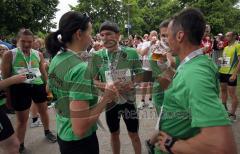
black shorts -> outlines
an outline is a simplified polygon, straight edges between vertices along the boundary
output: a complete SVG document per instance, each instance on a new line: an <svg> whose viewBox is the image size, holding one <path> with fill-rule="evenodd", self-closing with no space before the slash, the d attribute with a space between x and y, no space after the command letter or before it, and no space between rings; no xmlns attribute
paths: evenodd
<svg viewBox="0 0 240 154"><path fill-rule="evenodd" d="M230 86L237 86L237 79L233 81L231 81L229 80L231 76L231 74L224 74L220 73L219 75L219 79L221 83L227 83L229 87Z"/></svg>
<svg viewBox="0 0 240 154"><path fill-rule="evenodd" d="M122 115L128 131L132 133L137 133L139 129L139 124L138 113L134 103L130 102L128 102L124 104L118 104L114 103L108 104L108 105L106 113L106 121L109 129L111 133L113 133L119 131L120 125L120 120Z"/></svg>
<svg viewBox="0 0 240 154"><path fill-rule="evenodd" d="M30 108L33 99L34 103L42 103L46 102L47 98L47 93L44 84L40 85L30 84L18 84L10 87L10 91L12 107L17 111L23 111Z"/></svg>
<svg viewBox="0 0 240 154"><path fill-rule="evenodd" d="M154 80L152 76L152 71L150 71L144 70L143 75L143 82L153 82Z"/></svg>
<svg viewBox="0 0 240 154"><path fill-rule="evenodd" d="M4 107L5 106L0 106L0 141L2 141L8 138L14 134L14 130L12 125L8 117L5 112Z"/></svg>
<svg viewBox="0 0 240 154"><path fill-rule="evenodd" d="M57 138L60 149L61 154L99 154L99 145L96 133L93 133L92 135L88 137L81 140L75 141L64 141L58 137L59 138Z"/></svg>

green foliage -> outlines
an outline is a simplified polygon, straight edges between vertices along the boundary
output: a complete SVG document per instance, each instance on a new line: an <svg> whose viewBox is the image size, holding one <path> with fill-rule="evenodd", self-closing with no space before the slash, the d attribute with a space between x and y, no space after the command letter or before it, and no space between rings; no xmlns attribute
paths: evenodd
<svg viewBox="0 0 240 154"><path fill-rule="evenodd" d="M208 23L211 25L213 34L216 34L220 32L224 32L224 33L228 31L236 31L240 32L239 26L236 26L240 24L240 11L239 9L234 7L234 6L236 3L236 1L230 0L197 0L199 1L191 5L194 7L196 7L200 9L204 14Z"/></svg>
<svg viewBox="0 0 240 154"><path fill-rule="evenodd" d="M79 0L79 4L75 7L72 7L72 9L82 12L88 12L91 17L94 24L94 33L97 33L100 25L106 19L114 21L118 23L121 29L122 33L126 36L126 30L123 25L127 24L128 16L128 8L130 15L130 22L132 29L130 30L131 34L138 34L142 35L151 31L152 30L157 30L160 23L164 20L169 18L184 8L189 7L197 7L203 12L208 23L212 26L212 30L213 34L222 33L232 30L240 32L240 11L239 7L234 7L240 0L89 0Z"/></svg>
<svg viewBox="0 0 240 154"><path fill-rule="evenodd" d="M10 35L15 33L21 28L29 28L34 32L42 31L43 32L47 32L52 28L54 28L56 24L55 23L51 23L51 20L54 19L55 15L54 15L57 10L57 6L59 2L58 0L6 0L0 0L0 7L1 11L0 18L0 30L1 34L6 35Z"/></svg>

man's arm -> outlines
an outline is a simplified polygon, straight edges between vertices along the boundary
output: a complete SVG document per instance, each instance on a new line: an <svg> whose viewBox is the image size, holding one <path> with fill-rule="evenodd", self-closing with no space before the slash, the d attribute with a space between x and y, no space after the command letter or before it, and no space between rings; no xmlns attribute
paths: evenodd
<svg viewBox="0 0 240 154"><path fill-rule="evenodd" d="M5 79L11 76L12 68L12 53L13 52L9 51L5 53L4 54L2 60L1 68L2 74L3 79Z"/></svg>
<svg viewBox="0 0 240 154"><path fill-rule="evenodd" d="M3 55L1 67L2 78L5 79L9 78L11 76L12 70L12 60L13 56L11 51L7 51L9 52L5 52ZM6 93L7 103L9 104L11 101L10 93L10 89L8 88L6 88L4 89Z"/></svg>
<svg viewBox="0 0 240 154"><path fill-rule="evenodd" d="M234 71L230 78L230 81L233 81L237 79L237 75L240 71L240 56L238 56L238 62L237 66Z"/></svg>
<svg viewBox="0 0 240 154"><path fill-rule="evenodd" d="M46 70L45 60L42 53L39 52L40 60L40 68L39 68L42 75L43 80L46 85L48 78L48 76Z"/></svg>
<svg viewBox="0 0 240 154"><path fill-rule="evenodd" d="M238 63L236 68L233 73L233 74L237 75L240 71L240 56L238 56Z"/></svg>
<svg viewBox="0 0 240 154"><path fill-rule="evenodd" d="M16 84L24 82L26 79L26 75L22 74L18 74L20 75L15 75L6 79L5 79L1 81L0 82L0 90L4 89L14 84Z"/></svg>
<svg viewBox="0 0 240 154"><path fill-rule="evenodd" d="M174 154L202 154L206 153L207 154L237 154L237 150L232 129L231 126L216 126L218 127L214 127L202 128L200 133L194 137L187 140L180 140L176 141L171 150ZM164 144L166 140L169 136L161 131L159 138L159 141L160 149L167 152L165 148Z"/></svg>

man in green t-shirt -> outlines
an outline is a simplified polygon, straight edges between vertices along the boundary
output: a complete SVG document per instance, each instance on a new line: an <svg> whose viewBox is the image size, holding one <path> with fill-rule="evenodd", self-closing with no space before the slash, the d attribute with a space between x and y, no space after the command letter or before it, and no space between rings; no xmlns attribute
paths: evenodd
<svg viewBox="0 0 240 154"><path fill-rule="evenodd" d="M209 154L218 153L237 154L236 146L227 113L218 97L219 89L218 73L217 68L211 59L207 56L203 55L203 51L200 47L201 40L204 33L206 23L202 14L198 9L188 8L173 17L168 27L168 43L174 54L178 55L181 62L169 87L164 94L164 99L158 120L159 134L156 146L161 150L155 153L165 154L166 153L182 153L186 154L199 153L207 153Z"/></svg>
<svg viewBox="0 0 240 154"><path fill-rule="evenodd" d="M229 116L234 122L236 119L236 112L238 104L238 100L236 92L237 82L237 74L240 68L240 62L239 64L240 58L240 44L236 41L236 37L237 35L233 32L228 32L226 35L226 39L228 40L229 44L224 49L222 58L218 59L221 61L221 67L219 71L220 75L219 76L221 84L221 95L222 101L225 106L226 110L227 109L227 105L228 94L229 94L231 98L232 104L231 110L229 112Z"/></svg>
<svg viewBox="0 0 240 154"><path fill-rule="evenodd" d="M111 142L113 153L120 153L120 141L119 137L120 131L120 120L121 116L122 116L127 127L128 133L132 142L134 149L135 153L141 153L141 144L140 139L138 133L139 125L138 114L136 108L135 102L136 98L136 92L134 86L133 88L134 83L141 81L142 71L142 67L136 50L132 48L124 47L119 46L119 39L120 37L119 28L116 23L108 21L101 24L100 30L100 34L105 48L95 53L93 57L92 69L95 74L95 83L102 91L104 88L106 83L110 83L118 81L120 82L116 85L119 91L119 98L107 106L106 117L107 124L111 133Z"/></svg>
<svg viewBox="0 0 240 154"><path fill-rule="evenodd" d="M177 57L173 57L171 52L170 51L166 51L168 47L167 36L167 32L169 21L170 20L165 20L160 24L159 29L160 40L158 45L162 48L162 45L166 45L166 50L164 51L163 47L162 50L154 51L152 52L162 52L162 57L158 59L154 59L153 53L151 53L149 57L149 61L151 68L153 71L153 80L154 78L153 87L153 95L152 93L153 98L153 102L157 112L157 115L159 115L161 107L163 102L164 96L164 89L165 91L170 83L170 79L168 82L164 78L165 74L169 68L173 69L174 70L179 64L179 58ZM157 131L155 132L154 132L150 139L145 141L145 144L149 153L154 153L154 145L156 141L158 135L158 131ZM173 77L173 72L172 75Z"/></svg>

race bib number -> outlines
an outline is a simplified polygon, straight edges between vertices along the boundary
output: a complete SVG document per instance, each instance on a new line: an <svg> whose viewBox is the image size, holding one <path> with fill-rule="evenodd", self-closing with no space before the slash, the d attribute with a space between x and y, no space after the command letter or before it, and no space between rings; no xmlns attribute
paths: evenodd
<svg viewBox="0 0 240 154"><path fill-rule="evenodd" d="M41 73L39 69L40 68L31 68L30 71L31 72L34 74L35 74L36 77L41 77Z"/></svg>
<svg viewBox="0 0 240 154"><path fill-rule="evenodd" d="M231 67L230 62L231 58L229 57L225 57L224 59L223 57L222 63L222 67Z"/></svg>
<svg viewBox="0 0 240 154"><path fill-rule="evenodd" d="M18 74L25 74L27 79L23 82L26 83L30 84L28 83L30 83L38 77L42 76L41 75L41 73L39 69L40 68L30 68L29 70L26 68L18 68L17 71Z"/></svg>
<svg viewBox="0 0 240 154"><path fill-rule="evenodd" d="M121 70L117 70L105 71L105 75L106 81L107 83L111 83L118 80L124 84L125 82L127 85L127 82L131 81L131 74L129 69L119 69ZM125 96L119 95L118 99L114 101L119 104L123 104L127 102L127 100L123 97Z"/></svg>
<svg viewBox="0 0 240 154"><path fill-rule="evenodd" d="M122 82L127 82L131 81L131 74L130 69L121 69L117 70L105 71L105 75L106 81L107 83L116 81L117 80L121 81Z"/></svg>

